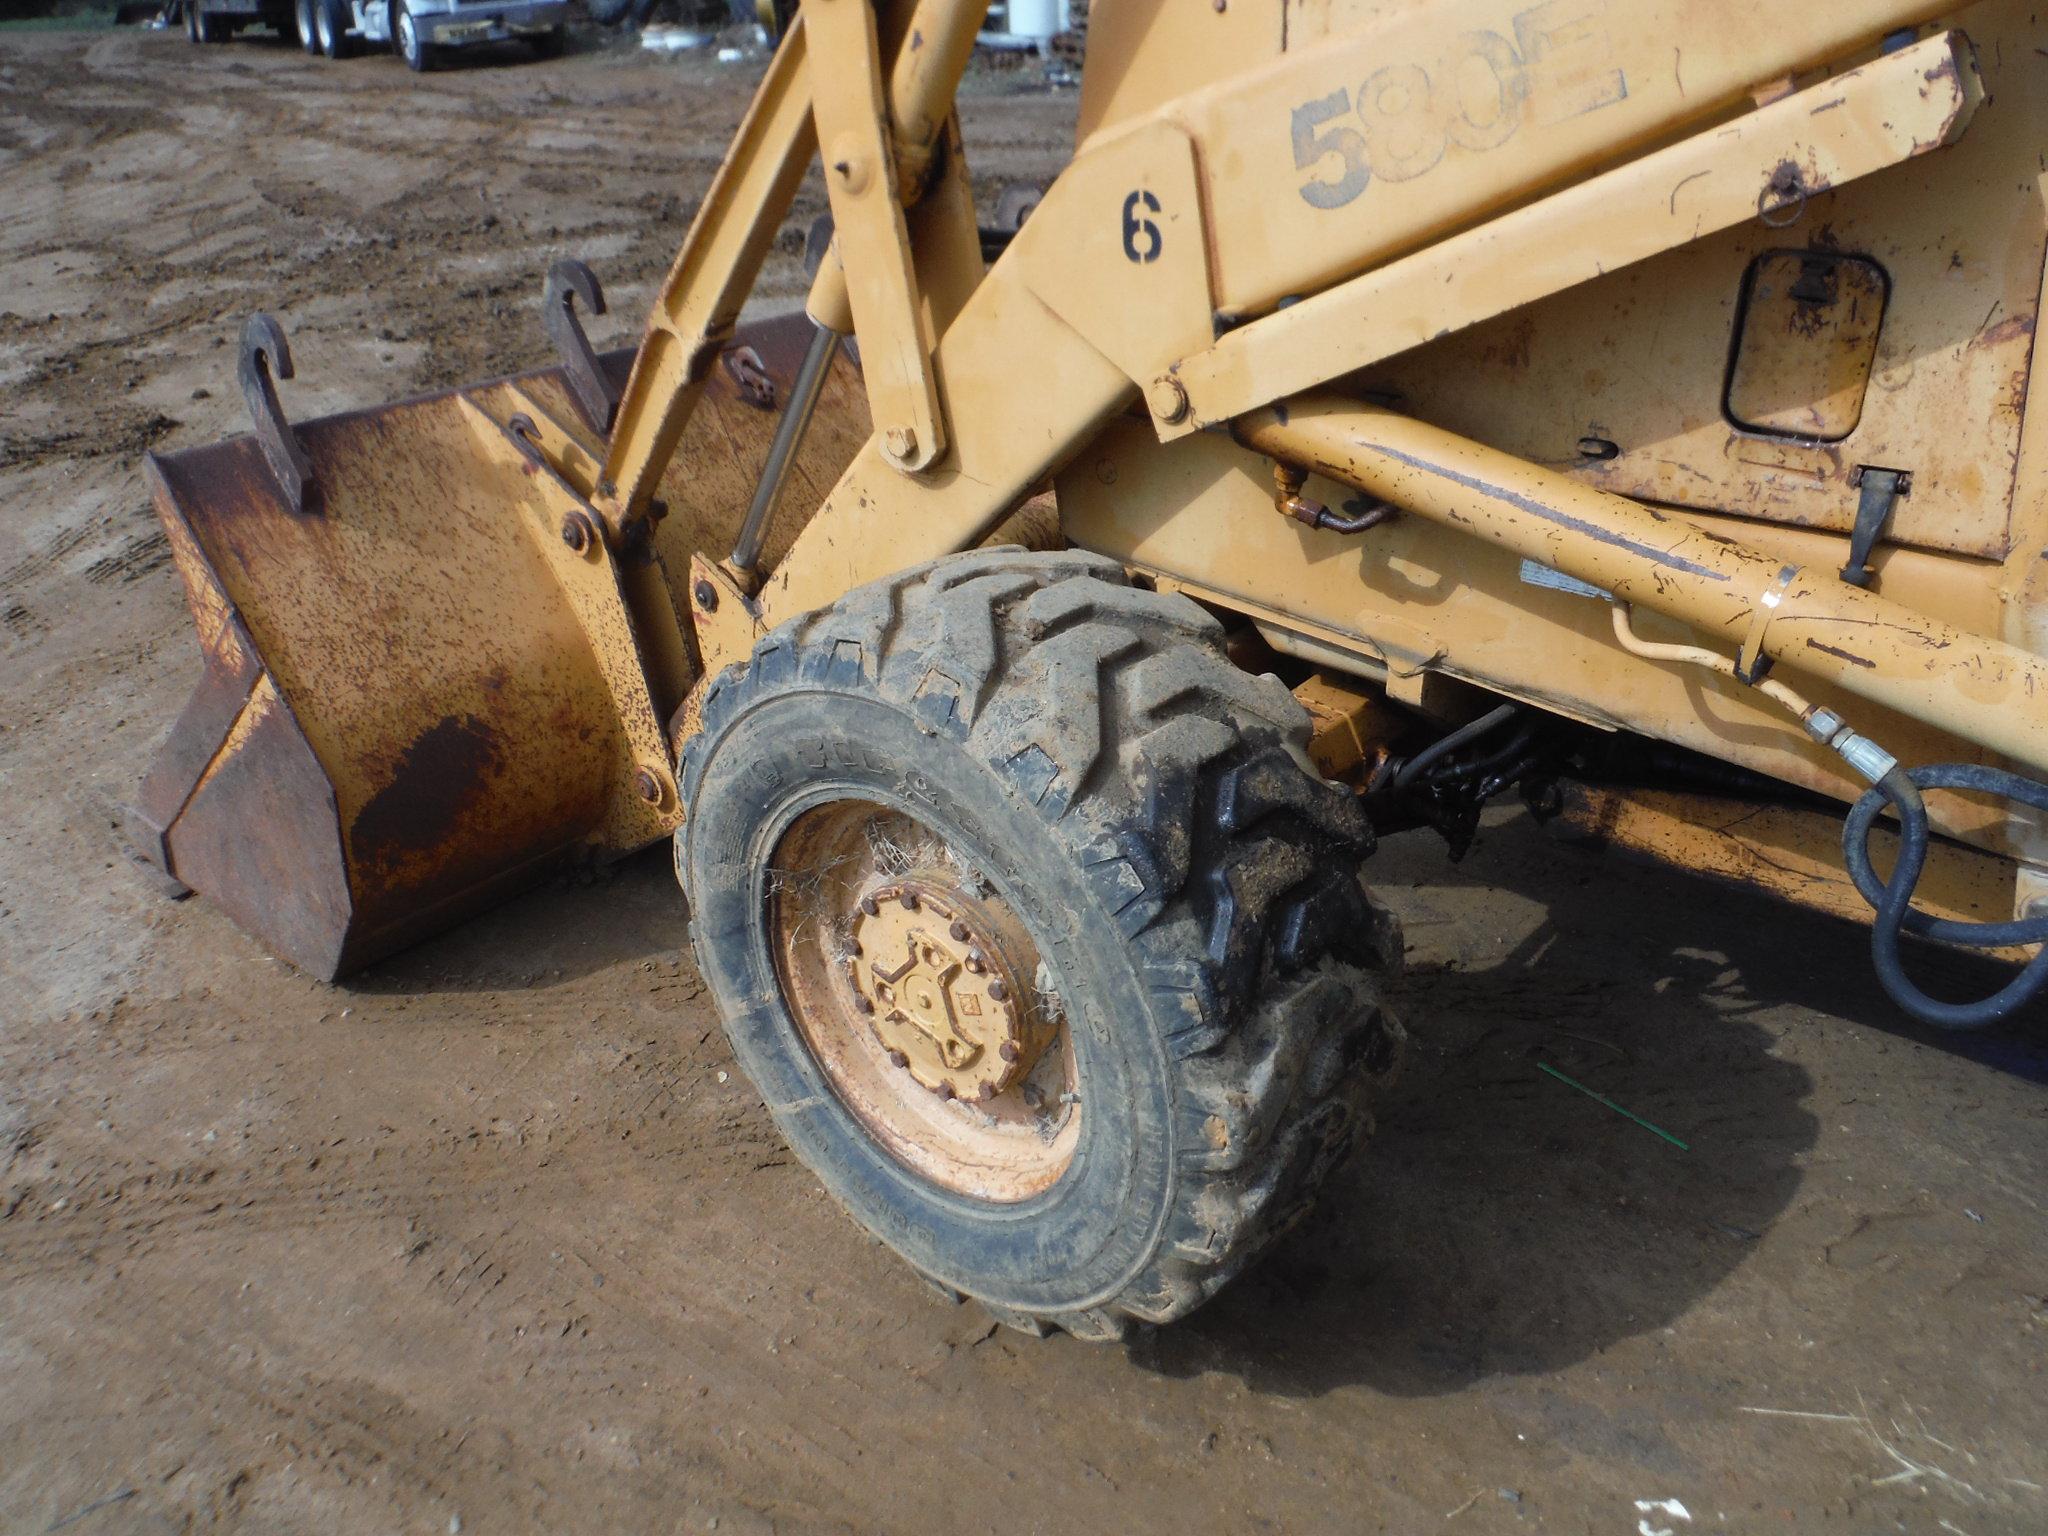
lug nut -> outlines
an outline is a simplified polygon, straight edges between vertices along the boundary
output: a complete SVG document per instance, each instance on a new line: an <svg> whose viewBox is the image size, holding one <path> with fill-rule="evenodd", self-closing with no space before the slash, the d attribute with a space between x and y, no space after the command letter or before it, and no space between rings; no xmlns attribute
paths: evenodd
<svg viewBox="0 0 2048 1536"><path fill-rule="evenodd" d="M872 895L865 895L860 898L859 905L863 913L869 916L877 916L879 909L879 904Z"/></svg>
<svg viewBox="0 0 2048 1536"><path fill-rule="evenodd" d="M971 974L980 974L986 969L986 960L982 952L978 948L969 950L964 962L965 967Z"/></svg>
<svg viewBox="0 0 2048 1536"><path fill-rule="evenodd" d="M856 996L855 1002L858 1011L864 1015L872 1015L875 1011L875 1004L865 996ZM899 1065L904 1064L899 1061Z"/></svg>
<svg viewBox="0 0 2048 1536"><path fill-rule="evenodd" d="M984 1081L979 1091L980 1100L985 1103L991 1101L996 1097L997 1091L995 1083L991 1081Z"/></svg>
<svg viewBox="0 0 2048 1536"><path fill-rule="evenodd" d="M1008 995L1008 990L1004 982L1000 978L990 979L987 988L987 993L991 1000L998 1002L1004 1001Z"/></svg>
<svg viewBox="0 0 2048 1536"><path fill-rule="evenodd" d="M941 1100L952 1101L957 1097L956 1091L950 1082L942 1081L936 1090Z"/></svg>
<svg viewBox="0 0 2048 1536"><path fill-rule="evenodd" d="M898 1068L907 1068L909 1061L907 1054L900 1050L891 1049L889 1053L891 1064Z"/></svg>
<svg viewBox="0 0 2048 1536"><path fill-rule="evenodd" d="M998 1054L1005 1063L1013 1063L1019 1058L1019 1052L1015 1043L1005 1040L999 1047Z"/></svg>
<svg viewBox="0 0 2048 1536"><path fill-rule="evenodd" d="M919 899L914 892L906 890L902 892L899 898L901 904L904 909L912 911L919 910Z"/></svg>
<svg viewBox="0 0 2048 1536"><path fill-rule="evenodd" d="M969 930L964 922L956 919L951 924L949 930L950 936L956 941L966 941L969 937Z"/></svg>

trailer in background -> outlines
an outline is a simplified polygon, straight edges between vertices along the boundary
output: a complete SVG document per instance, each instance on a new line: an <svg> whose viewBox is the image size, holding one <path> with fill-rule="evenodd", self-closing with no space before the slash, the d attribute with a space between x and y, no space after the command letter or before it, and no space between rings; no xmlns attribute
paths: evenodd
<svg viewBox="0 0 2048 1536"><path fill-rule="evenodd" d="M368 44L390 46L416 71L431 69L445 50L481 43L524 41L544 58L559 55L567 45L568 0L182 0L183 21L192 42L223 42L248 26L265 25L285 36L296 36L306 51L338 60Z"/></svg>

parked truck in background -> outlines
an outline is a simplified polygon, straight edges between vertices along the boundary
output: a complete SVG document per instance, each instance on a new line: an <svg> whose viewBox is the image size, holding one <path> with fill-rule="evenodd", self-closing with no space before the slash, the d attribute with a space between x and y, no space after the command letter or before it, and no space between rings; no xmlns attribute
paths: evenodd
<svg viewBox="0 0 2048 1536"><path fill-rule="evenodd" d="M295 33L305 50L338 60L365 44L389 45L416 71L431 69L445 49L483 43L523 40L544 58L560 54L566 48L568 0L183 0L186 35L194 42L224 42L245 26L266 25L288 36Z"/></svg>

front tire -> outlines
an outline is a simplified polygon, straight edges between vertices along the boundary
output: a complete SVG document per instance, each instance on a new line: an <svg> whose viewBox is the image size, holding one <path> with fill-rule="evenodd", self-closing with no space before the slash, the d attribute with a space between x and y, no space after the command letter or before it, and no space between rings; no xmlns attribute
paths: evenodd
<svg viewBox="0 0 2048 1536"><path fill-rule="evenodd" d="M952 557L876 584L774 632L709 688L681 773L689 816L676 850L699 964L724 1014L733 1049L794 1149L856 1218L946 1292L974 1296L1012 1327L1116 1339L1135 1321L1168 1322L1196 1308L1304 1212L1317 1186L1370 1129L1369 1094L1392 1071L1403 1033L1381 1003L1380 980L1401 954L1397 924L1368 898L1356 869L1373 838L1353 796L1309 768L1306 715L1281 684L1234 668L1215 622L1189 600L1132 589L1116 564L1080 553L997 550ZM951 1032L953 1058L919 1049Z"/></svg>
<svg viewBox="0 0 2048 1536"><path fill-rule="evenodd" d="M392 25L393 45L410 69L417 73L426 72L434 68L436 60L433 47L426 41L426 33L417 20L405 0L397 0L393 13Z"/></svg>
<svg viewBox="0 0 2048 1536"><path fill-rule="evenodd" d="M306 0L314 10L319 52L329 60L339 60L347 57L351 50L348 28L352 19L346 0Z"/></svg>

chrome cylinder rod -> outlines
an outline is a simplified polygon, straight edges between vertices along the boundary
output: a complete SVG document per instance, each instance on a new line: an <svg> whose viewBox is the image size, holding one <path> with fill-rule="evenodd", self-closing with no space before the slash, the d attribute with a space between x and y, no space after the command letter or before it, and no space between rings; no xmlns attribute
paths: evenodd
<svg viewBox="0 0 2048 1536"><path fill-rule="evenodd" d="M839 333L825 326L816 326L769 449L757 487L738 536L731 559L734 569L746 573L754 572L761 555L770 516L779 501L791 463L811 419L841 340Z"/></svg>

